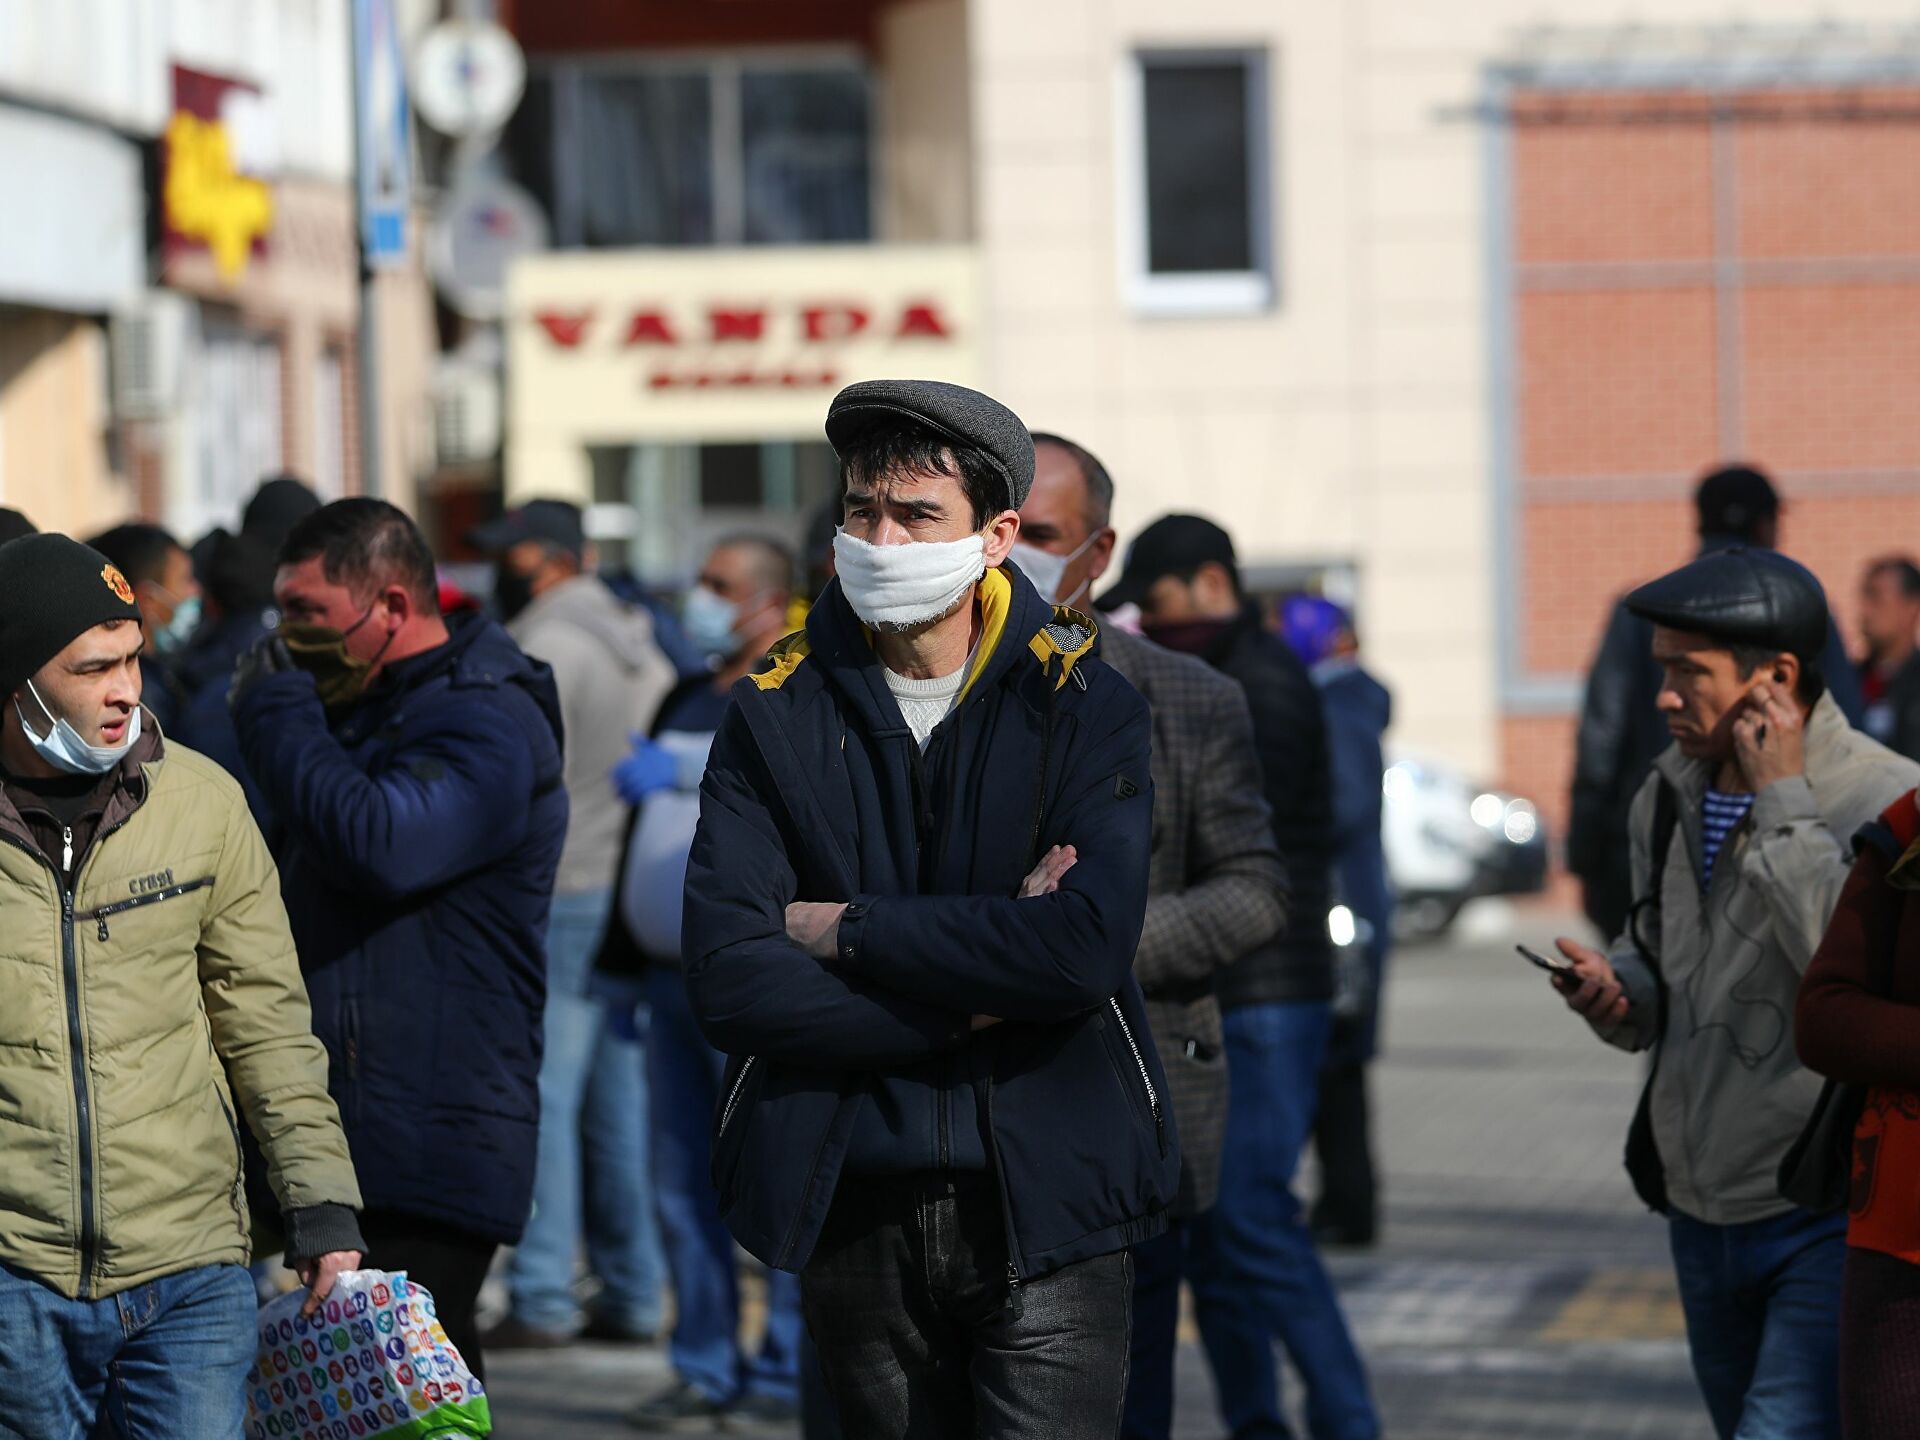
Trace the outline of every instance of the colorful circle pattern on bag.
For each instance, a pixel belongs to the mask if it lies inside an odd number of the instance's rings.
[[[246,1434],[250,1440],[372,1440],[372,1436],[487,1435],[490,1425],[485,1392],[447,1338],[429,1294],[400,1273],[360,1272],[343,1277],[320,1311],[307,1319],[297,1313],[305,1293],[280,1297],[261,1311],[258,1358],[247,1379],[249,1410]]]

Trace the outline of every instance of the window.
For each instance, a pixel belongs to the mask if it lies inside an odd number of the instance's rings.
[[[650,585],[665,587],[689,582],[708,545],[720,535],[739,530],[763,533],[798,544],[813,513],[839,491],[839,465],[829,445],[815,441],[771,440],[762,442],[697,444],[668,443],[590,447],[594,497],[586,522],[607,569],[628,569]]]
[[[1267,308],[1274,298],[1269,211],[1266,56],[1262,51],[1150,51],[1135,55],[1125,77],[1125,138],[1133,153],[1123,170],[1129,180],[1123,219],[1129,298],[1136,308],[1153,313],[1194,314],[1247,312]]]
[[[556,240],[563,246],[798,244],[867,241],[873,234],[871,100],[868,73],[852,59],[757,60],[726,57],[707,61],[562,62],[534,78],[511,146],[524,180],[554,215]]]

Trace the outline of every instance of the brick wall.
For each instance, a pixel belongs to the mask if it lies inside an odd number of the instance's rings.
[[[1857,119],[1874,106],[1920,109],[1920,90],[1738,95],[1716,120],[1699,94],[1526,94],[1516,97],[1510,154],[1516,535],[1521,551],[1505,606],[1516,622],[1522,678],[1580,677],[1619,592],[1684,560],[1692,552],[1691,484],[1721,458],[1750,458],[1770,470],[1787,501],[1782,546],[1822,576],[1848,638],[1860,571],[1872,556],[1920,548],[1920,119]],[[1511,714],[1502,725],[1505,783],[1536,798],[1562,831],[1574,728],[1571,715]]]

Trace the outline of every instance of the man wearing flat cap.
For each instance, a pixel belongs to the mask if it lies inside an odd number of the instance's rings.
[[[709,761],[689,868],[683,941],[690,1002],[710,1041],[730,1057],[714,1137],[712,1171],[732,1234],[766,1264],[800,1273],[806,1316],[848,1433],[863,1437],[1114,1437],[1125,1386],[1132,1246],[1162,1233],[1179,1181],[1178,1139],[1132,964],[1145,913],[1152,831],[1148,709],[1137,693],[1095,657],[1093,621],[1038,594],[1009,558],[1034,470],[1034,444],[1021,420],[983,394],[931,381],[854,384],[833,401],[825,427],[842,463],[844,520],[835,540],[836,574],[806,623],[738,686]]]
[[[1626,605],[1653,625],[1652,651],[1664,674],[1658,702],[1673,740],[1633,803],[1630,831],[1635,904],[1625,931],[1604,954],[1568,940],[1558,942],[1575,971],[1552,982],[1600,1037],[1628,1051],[1652,1051],[1652,1072],[1628,1141],[1628,1167],[1642,1200],[1667,1217],[1695,1371],[1719,1436],[1794,1440],[1838,1435],[1837,1341],[1847,1216],[1811,1214],[1781,1196],[1780,1164],[1809,1119],[1822,1084],[1797,1061],[1791,1025],[1799,985],[1848,877],[1853,836],[1920,780],[1920,768],[1851,728],[1824,685],[1820,662],[1830,623],[1820,583],[1799,564],[1770,551],[1736,548],[1712,553],[1630,594]]]
[[[256,1357],[255,1301],[238,1126],[244,1118],[263,1150],[288,1234],[288,1256],[319,1301],[365,1249],[355,1213],[361,1202],[271,859],[236,783],[208,759],[164,740],[140,702],[141,616],[128,580],[102,554],[59,534],[35,534],[0,549],[0,978],[0,1376],[0,1434],[34,1440],[107,1432],[130,1439],[239,1435],[245,1418],[244,1376]]]

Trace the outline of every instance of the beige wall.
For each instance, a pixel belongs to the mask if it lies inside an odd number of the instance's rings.
[[[1249,562],[1355,559],[1368,658],[1397,692],[1395,739],[1491,775],[1498,759],[1491,398],[1487,344],[1487,130],[1441,111],[1477,100],[1486,65],[1514,54],[1523,27],[1545,22],[1595,28],[1647,18],[1639,11],[1580,0],[1342,0],[1338,5],[1301,0],[973,0],[969,8],[978,234],[987,276],[988,384],[1034,425],[1069,432],[1103,456],[1115,474],[1123,533],[1172,508],[1202,510],[1230,527]],[[1141,318],[1126,307],[1119,278],[1118,98],[1122,59],[1134,46],[1264,45],[1269,50],[1278,300],[1270,312],[1232,319]],[[1755,24],[1811,22],[1805,0],[1743,0],[1737,16]],[[1667,0],[1660,24],[1727,23],[1736,10],[1711,0]],[[1883,0],[1852,0],[1823,9],[1841,19],[1896,20],[1909,12]]]
[[[877,94],[880,206],[877,238],[884,243],[961,242],[971,238],[973,219],[973,178],[970,160],[970,96],[966,0],[906,0],[878,12]]]
[[[133,513],[133,490],[110,471],[106,446],[105,335],[94,321],[49,311],[0,309],[0,504],[23,511],[40,529],[87,535]]]

